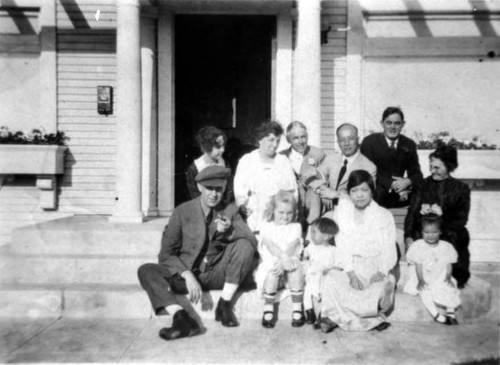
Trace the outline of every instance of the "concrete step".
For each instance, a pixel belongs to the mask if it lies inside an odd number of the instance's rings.
[[[148,318],[153,315],[147,295],[138,284],[132,285],[105,285],[101,284],[57,286],[53,285],[5,285],[0,285],[0,317],[24,317],[30,318],[49,317],[94,318]],[[461,322],[489,315],[492,297],[492,289],[490,283],[477,277],[473,276],[466,288],[461,291],[462,306],[459,310],[458,317]],[[412,296],[403,292],[399,289],[396,294],[394,310],[390,313],[389,320],[394,322],[419,321],[433,321],[426,311],[418,296]],[[238,292],[235,301],[235,313],[240,320],[247,319],[260,319],[262,315],[263,301],[259,292],[253,290],[245,292]],[[220,289],[203,293],[203,298],[200,303],[193,305],[189,302],[186,296],[181,295],[177,296],[182,305],[190,311],[196,317],[202,320],[214,318],[214,309],[221,295]],[[279,312],[282,319],[290,316],[292,311],[290,298],[284,298],[279,305]],[[492,307],[496,311],[492,318],[498,318],[498,302]]]
[[[0,258],[0,283],[23,284],[52,284],[56,285],[73,284],[137,284],[137,269],[142,263],[156,261],[155,257],[133,257],[129,256],[93,255],[27,255],[5,254]]]
[[[12,233],[12,243],[9,247],[10,252],[18,254],[97,255],[113,255],[117,254],[127,256],[157,256],[164,227],[168,223],[168,218],[153,219],[142,224],[130,223],[110,223],[107,216],[91,215],[88,216],[75,216],[58,219],[42,223],[14,229]]]

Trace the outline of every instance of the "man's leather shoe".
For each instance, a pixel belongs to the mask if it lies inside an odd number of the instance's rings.
[[[215,321],[221,321],[222,325],[226,327],[235,327],[239,325],[239,324],[234,313],[232,305],[230,301],[227,301],[220,298],[217,305],[215,312]]]
[[[201,333],[201,328],[195,319],[194,319],[184,310],[180,310],[175,313],[173,320],[172,327],[168,328],[162,328],[159,333],[159,336],[163,339],[168,340],[172,340],[185,337],[189,337],[194,336]]]

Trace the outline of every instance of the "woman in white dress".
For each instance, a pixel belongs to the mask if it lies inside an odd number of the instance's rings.
[[[283,131],[279,123],[271,121],[263,123],[256,129],[256,135],[259,145],[258,149],[243,156],[240,160],[237,167],[234,179],[234,193],[237,206],[241,207],[242,212],[247,218],[247,223],[252,231],[259,231],[267,204],[270,202],[271,198],[281,190],[290,191],[297,200],[298,194],[296,179],[294,172],[288,160],[285,156],[278,154],[277,151]]]
[[[355,170],[349,175],[348,186],[349,199],[340,199],[339,203],[333,212],[328,212],[324,216],[334,220],[339,225],[339,232],[336,238],[338,264],[344,271],[331,270],[324,278],[322,290],[322,316],[321,329],[325,332],[329,332],[338,326],[345,330],[360,331],[375,329],[381,331],[389,327],[385,314],[393,306],[395,286],[395,280],[391,272],[397,262],[396,239],[396,231],[394,219],[391,213],[377,204],[373,199],[375,188],[373,179],[369,173],[364,170]]]

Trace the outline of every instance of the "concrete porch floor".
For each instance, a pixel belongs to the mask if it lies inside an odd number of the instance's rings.
[[[335,363],[374,364],[498,364],[500,359],[499,310],[499,273],[491,273],[482,277],[493,285],[492,308],[488,314],[477,319],[464,322],[457,326],[450,327],[424,320],[417,322],[393,321],[391,327],[383,332],[348,332],[338,329],[327,335],[309,326],[294,329],[290,324],[289,313],[280,310],[280,318],[275,329],[263,329],[258,318],[241,319],[241,327],[226,329],[212,319],[202,319],[207,332],[196,337],[167,342],[158,337],[158,331],[165,326],[170,326],[171,317],[146,319],[60,318],[31,319],[17,318],[0,318],[0,363],[198,363],[264,364],[277,363],[325,364]]]
[[[270,330],[262,328],[258,320],[246,320],[237,328],[224,328],[217,323],[205,323],[211,328],[204,334],[196,337],[167,342],[157,336],[162,324],[155,318],[149,320],[85,319],[80,320],[63,318],[31,321],[19,320],[0,320],[0,361],[8,363],[212,363],[242,363],[249,364],[290,363],[313,364],[345,363],[384,364],[457,364],[468,363],[499,364],[499,332],[498,321],[487,319],[452,327],[420,322],[397,322],[384,332],[348,332],[336,329],[333,333],[324,334],[310,326],[302,328],[291,328],[288,318],[278,322],[276,328]]]

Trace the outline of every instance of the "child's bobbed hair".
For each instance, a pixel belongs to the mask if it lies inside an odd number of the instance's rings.
[[[424,226],[431,225],[435,225],[439,227],[440,229],[442,222],[442,221],[441,217],[434,213],[428,213],[430,214],[423,215],[421,219],[421,227],[423,230]]]
[[[278,193],[273,196],[270,201],[267,205],[264,214],[264,219],[269,222],[274,221],[274,212],[278,203],[283,203],[290,204],[294,213],[292,221],[295,221],[297,217],[297,201],[294,196],[292,192],[285,190],[279,190]]]
[[[339,232],[339,228],[335,221],[329,218],[324,217],[320,217],[315,220],[311,223],[311,227],[318,230],[320,233],[325,234],[331,235],[331,237],[328,242],[332,245],[335,246],[335,235]]]

